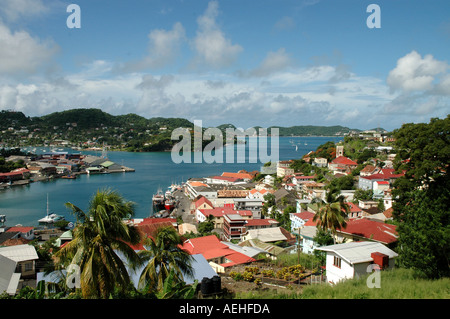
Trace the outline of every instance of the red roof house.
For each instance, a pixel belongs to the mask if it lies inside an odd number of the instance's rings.
[[[203,196],[199,196],[199,198],[195,201],[195,205],[196,209],[210,209],[214,208],[214,206],[211,201],[207,199],[207,198]]]
[[[346,237],[350,237],[353,241],[362,240],[366,240],[379,242],[387,245],[393,243],[397,241],[398,236],[395,225],[387,224],[380,222],[364,218],[358,219],[352,219],[347,222],[347,227],[343,229],[338,229],[337,231]]]
[[[345,174],[350,172],[355,168],[356,168],[358,164],[352,160],[344,156],[340,156],[328,163],[328,168],[335,173],[341,173]]]
[[[228,267],[240,264],[244,264],[256,261],[255,259],[234,250],[220,241],[214,234],[209,236],[199,237],[190,239],[185,241],[181,248],[186,251],[191,255],[198,254],[202,254],[208,262],[212,262],[219,265],[223,267]]]
[[[331,161],[331,164],[335,164],[343,166],[351,166],[356,167],[358,164],[354,161],[344,156],[340,156]]]

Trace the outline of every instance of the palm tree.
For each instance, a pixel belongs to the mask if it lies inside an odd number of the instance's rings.
[[[126,268],[122,260],[116,252],[122,253],[133,267],[139,264],[138,254],[128,245],[139,243],[141,239],[137,228],[122,222],[134,215],[134,203],[125,200],[118,192],[107,189],[96,193],[90,201],[88,213],[84,212],[79,208],[71,203],[65,203],[77,218],[77,224],[73,231],[73,239],[55,255],[59,260],[60,266],[66,267],[70,264],[76,264],[80,269],[80,281],[83,298],[108,298],[115,289],[124,292],[130,287],[131,281]]]
[[[347,216],[350,210],[349,205],[345,203],[345,198],[341,195],[337,196],[335,192],[329,191],[326,196],[326,200],[324,201],[320,200],[317,204],[318,204],[318,208],[317,213],[313,216],[313,221],[318,221],[318,225],[323,231],[331,230],[333,236],[333,240],[336,244],[336,238],[337,229],[341,229],[347,226],[346,219],[347,221]]]
[[[173,270],[175,281],[183,281],[183,274],[192,276],[194,271],[191,265],[192,257],[190,254],[180,248],[183,242],[179,235],[173,227],[169,226],[167,227],[160,227],[156,232],[154,238],[147,238],[144,245],[148,249],[139,252],[139,255],[143,261],[149,261],[141,274],[139,282],[139,288],[147,287],[161,291],[165,281]]]

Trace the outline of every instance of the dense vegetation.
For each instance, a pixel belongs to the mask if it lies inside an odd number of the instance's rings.
[[[450,153],[450,115],[443,119],[432,119],[429,124],[405,124],[399,129],[394,132],[396,139],[396,146],[398,153],[395,164],[396,170],[405,170],[405,176],[396,180],[393,195],[396,199],[394,203],[394,218],[398,223],[399,245],[399,264],[404,267],[413,269],[421,274],[431,278],[439,278],[450,275],[450,182],[448,173]]]

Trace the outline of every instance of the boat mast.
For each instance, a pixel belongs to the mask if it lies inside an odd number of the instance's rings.
[[[47,194],[47,216],[49,216],[49,206],[48,193]]]

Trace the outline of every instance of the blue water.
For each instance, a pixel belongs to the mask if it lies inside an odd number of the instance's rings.
[[[215,175],[221,175],[223,171],[236,172],[242,169],[249,171],[260,170],[263,163],[248,163],[249,159],[244,163],[200,163],[186,163],[176,164],[172,161],[170,152],[135,153],[123,152],[108,152],[108,158],[112,161],[135,169],[135,172],[94,175],[80,175],[76,180],[61,179],[45,182],[32,183],[26,186],[18,186],[7,189],[0,190],[0,214],[5,214],[7,218],[6,225],[11,226],[18,224],[33,226],[38,224],[37,220],[45,216],[46,212],[48,194],[50,211],[62,215],[69,221],[75,221],[74,217],[64,204],[70,202],[83,210],[87,210],[89,201],[92,196],[98,189],[109,188],[116,190],[123,195],[125,199],[136,203],[135,217],[149,217],[152,213],[152,196],[160,188],[164,191],[173,183],[180,184],[192,177],[201,177]],[[299,159],[305,154],[328,141],[336,142],[343,139],[338,137],[279,137],[279,160]],[[83,152],[83,154],[101,155],[100,152]],[[270,156],[270,141],[267,148]]]

